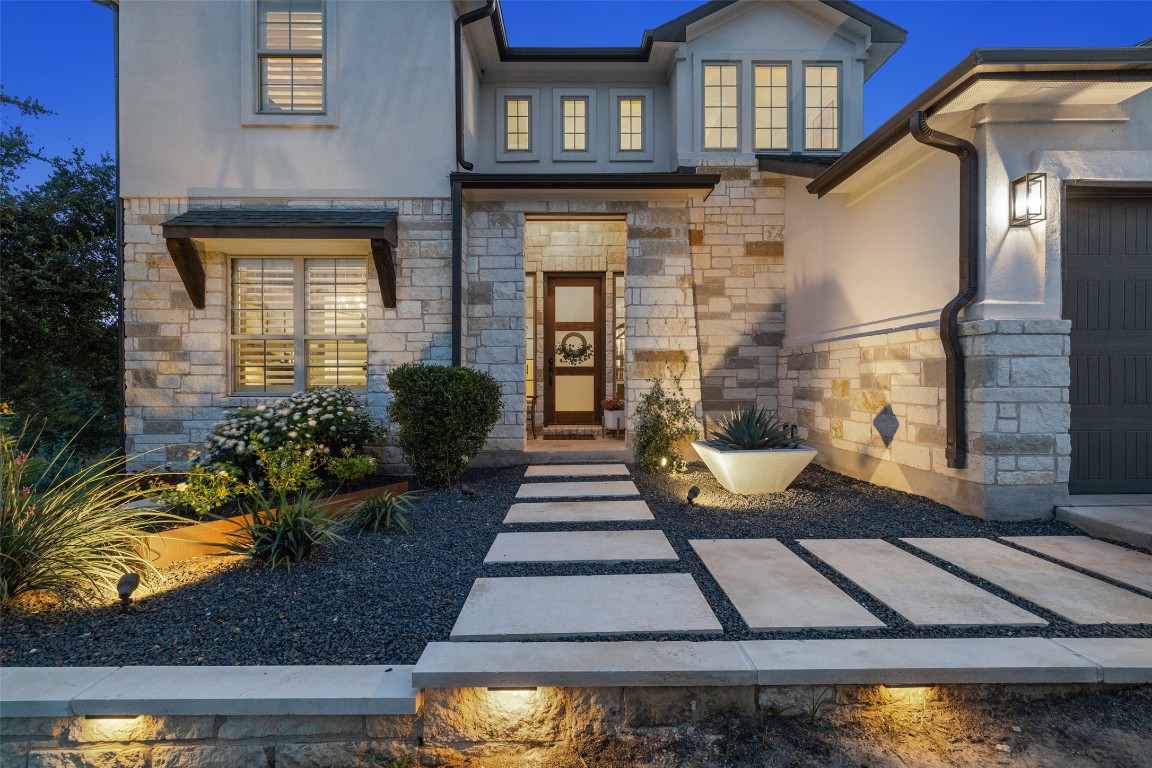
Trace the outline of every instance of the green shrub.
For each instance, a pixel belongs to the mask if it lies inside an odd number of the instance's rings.
[[[790,426],[781,422],[775,411],[768,413],[763,408],[745,407],[733,411],[728,417],[720,419],[713,433],[713,438],[707,441],[716,448],[731,450],[766,450],[795,448],[801,444],[801,440],[792,436]]]
[[[255,451],[267,485],[275,495],[284,496],[303,490],[313,491],[319,489],[323,483],[317,473],[319,459],[314,448],[306,448],[299,444],[289,443],[273,449],[259,448]]]
[[[327,472],[333,478],[341,483],[356,481],[372,474],[376,468],[376,461],[374,457],[367,455],[352,455],[350,450],[346,450],[345,455],[330,458],[327,464]]]
[[[248,493],[249,486],[224,469],[213,470],[200,466],[192,466],[182,482],[172,483],[162,476],[157,476],[150,492],[160,491],[154,496],[162,503],[174,508],[186,508],[202,519],[229,502]]]
[[[259,464],[258,449],[273,450],[289,445],[304,446],[324,456],[341,454],[346,448],[357,454],[380,430],[369,416],[364,401],[345,387],[314,389],[256,407],[239,409],[215,425],[208,437],[204,454],[196,459],[198,463],[213,468],[233,469],[238,476],[264,479],[264,473]]]
[[[395,439],[418,478],[428,487],[443,487],[457,482],[467,467],[469,460],[481,450],[489,433],[500,417],[502,405],[501,386],[491,375],[467,368],[406,364],[388,373],[388,383],[394,397],[388,412],[397,429]]]
[[[262,563],[273,569],[282,565],[290,570],[291,566],[311,557],[321,543],[328,540],[342,540],[336,531],[336,521],[325,508],[320,506],[316,494],[303,493],[291,502],[284,494],[273,497],[255,492],[245,505],[247,514],[237,529],[223,546],[227,552],[242,555]]]
[[[25,593],[45,589],[67,603],[84,604],[83,586],[103,586],[114,589],[116,581],[127,572],[152,573],[156,571],[142,555],[144,539],[156,526],[182,520],[176,517],[150,509],[125,506],[145,495],[138,478],[125,474],[123,458],[110,457],[78,469],[69,443],[53,456],[37,464],[29,457],[36,449],[36,440],[23,433],[18,437],[5,435],[0,444],[0,605],[6,606]]]
[[[653,473],[669,473],[683,471],[686,463],[676,447],[677,443],[686,438],[695,438],[698,434],[698,423],[694,415],[691,403],[683,394],[678,377],[673,377],[674,393],[669,393],[664,390],[661,380],[652,378],[652,389],[643,396],[633,414],[634,447],[636,460],[644,470]]]
[[[401,494],[384,493],[366,500],[356,507],[351,518],[351,523],[363,531],[382,532],[397,527],[408,533],[412,527],[407,516],[414,506],[417,492],[408,492]]]

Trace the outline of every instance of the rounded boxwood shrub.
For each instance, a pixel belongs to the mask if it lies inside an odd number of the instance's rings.
[[[395,427],[394,438],[417,477],[428,487],[443,487],[457,482],[467,467],[469,460],[481,450],[489,433],[500,417],[502,402],[500,385],[490,374],[466,368],[431,365],[405,364],[388,373],[388,383],[393,395],[389,415]]]

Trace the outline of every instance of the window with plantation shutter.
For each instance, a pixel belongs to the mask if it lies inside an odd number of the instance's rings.
[[[325,110],[324,75],[324,9],[321,0],[257,0],[258,40],[257,52],[260,84],[260,111],[267,113],[321,113]]]
[[[367,384],[367,265],[363,258],[234,258],[231,266],[231,318],[233,389],[236,393],[286,393],[319,386],[343,386],[363,390]]]

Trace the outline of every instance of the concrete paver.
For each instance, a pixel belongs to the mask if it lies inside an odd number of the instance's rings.
[[[961,627],[985,625],[1042,626],[1049,623],[1014,605],[887,542],[877,539],[838,539],[834,540],[801,540],[797,542],[847,578],[914,624]]]
[[[1102,682],[1122,684],[1152,684],[1152,638],[1055,638],[1053,641],[1094,663],[1100,666],[1102,671]]]
[[[560,464],[532,465],[528,467],[525,473],[525,477],[586,477],[609,476],[625,476],[630,475],[627,466],[621,463],[611,464]]]
[[[1152,623],[1152,600],[990,540],[977,538],[907,538],[902,540],[917,548],[958,566],[972,575],[986,580],[1023,599],[1041,606],[1074,622],[1084,624],[1127,624]]]
[[[643,500],[602,500],[600,501],[568,501],[524,502],[513,504],[504,520],[504,524],[571,523],[583,523],[613,521],[638,521],[654,519],[652,512]]]
[[[1120,546],[1082,536],[1022,536],[1002,538],[1019,546],[1133,586],[1152,593],[1152,556],[1130,550]]]
[[[582,481],[529,483],[521,485],[516,494],[516,499],[541,498],[586,498],[639,496],[639,491],[631,480],[618,480],[616,481]]]
[[[638,633],[719,634],[722,627],[690,574],[643,574],[639,575],[613,575],[481,578],[476,580],[451,633],[451,640],[511,640],[598,636]]]
[[[781,543],[773,539],[724,539],[720,540],[694,540],[690,543],[752,631],[796,631],[813,628],[879,628],[884,624]]]
[[[600,531],[499,533],[485,558],[484,563],[574,562],[674,561],[679,559],[661,530],[643,530],[639,531]]]
[[[1124,542],[1147,549],[1152,549],[1152,504],[1136,504],[1138,505],[1094,506],[1067,506],[1057,507],[1055,511],[1056,519],[1073,525],[1093,536],[1097,536]]]

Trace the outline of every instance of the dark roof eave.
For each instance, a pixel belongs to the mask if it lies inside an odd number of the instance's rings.
[[[397,212],[385,210],[281,209],[226,208],[222,209],[193,209],[170,218],[161,225],[165,239],[203,238],[233,239],[384,239],[393,245],[397,244]]]
[[[808,191],[822,197],[852,176],[904,136],[911,116],[918,111],[930,116],[978,78],[1027,79],[1051,78],[1055,74],[1065,77],[1129,80],[1136,79],[1152,79],[1152,51],[1136,48],[1081,48],[1077,49],[979,49],[975,50],[862,141],[806,187]],[[1004,67],[1002,71],[978,72],[980,67]],[[1051,66],[1051,69],[1024,69],[1024,67]],[[1109,66],[1122,67],[1118,69],[1105,69]]]
[[[839,159],[839,155],[826,157],[786,154],[758,153],[756,157],[760,171],[811,179],[817,178]]]
[[[459,183],[462,188],[485,189],[556,189],[571,190],[586,189],[590,190],[649,189],[693,189],[712,190],[721,180],[720,174],[667,173],[654,173],[504,174],[455,172],[450,175],[451,184]]]

